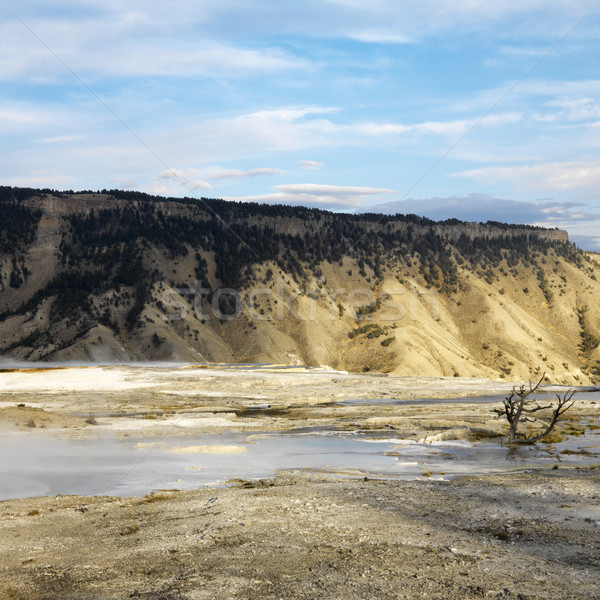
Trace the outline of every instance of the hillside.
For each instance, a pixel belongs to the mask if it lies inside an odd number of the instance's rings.
[[[293,363],[411,375],[480,376],[521,380],[545,371],[554,382],[586,384],[600,379],[600,266],[598,257],[578,250],[563,231],[492,223],[435,222],[415,216],[344,215],[303,208],[232,203],[216,200],[161,198],[134,192],[73,193],[3,187],[0,196],[0,356],[29,361],[105,361],[160,360]]]

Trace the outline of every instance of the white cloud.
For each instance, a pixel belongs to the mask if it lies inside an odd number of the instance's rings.
[[[322,116],[333,113],[337,109],[317,107],[286,107],[278,109],[257,111],[230,117],[217,118],[191,123],[186,122],[178,128],[172,128],[160,142],[168,147],[179,163],[192,157],[195,163],[221,161],[229,163],[237,159],[257,156],[275,152],[297,151],[306,148],[334,146],[344,142],[348,132]]]
[[[553,114],[554,120],[564,120],[573,122],[588,121],[594,121],[600,118],[600,105],[590,98],[573,97],[569,98],[561,98],[546,102],[546,105],[550,107],[556,107],[561,110]]]
[[[293,69],[305,66],[302,60],[296,59],[277,49],[256,50],[231,47],[214,43],[205,43],[200,47],[181,47],[165,48],[160,52],[148,57],[146,47],[132,48],[125,57],[116,57],[111,53],[112,64],[109,75],[132,76],[178,76],[187,77],[199,75],[222,77],[230,76],[262,74],[282,70]],[[107,67],[101,57],[96,56],[94,62],[88,61],[80,68],[97,73],[101,72]]]
[[[38,109],[32,107],[22,106],[20,107],[0,107],[0,124],[4,129],[7,125],[11,127],[25,125],[39,125],[44,123],[45,119],[45,115]]]
[[[269,176],[282,175],[284,171],[277,168],[256,168],[248,171],[234,170],[225,170],[216,172],[205,177],[210,180],[231,179],[245,179],[260,176]]]
[[[526,46],[502,46],[499,50],[500,53],[506,56],[527,57],[535,58],[539,58],[544,55],[548,52],[548,48],[545,46],[534,47]]]
[[[351,186],[328,185],[322,184],[305,183],[303,184],[283,184],[273,188],[290,193],[326,193],[343,197],[343,196],[359,194],[362,195],[368,195],[384,193],[394,193],[394,190],[373,187]]]
[[[329,4],[339,8],[340,23],[332,23],[333,30],[343,32],[349,37],[356,36],[356,31],[347,23],[350,19],[361,22],[363,31],[367,33],[371,31],[384,32],[415,40],[432,35],[450,31],[454,35],[470,31],[484,31],[496,28],[506,31],[509,26],[511,33],[518,31],[529,34],[529,39],[536,37],[553,38],[563,33],[566,27],[585,14],[598,14],[598,5],[592,0],[524,0],[520,2],[491,2],[487,0],[470,0],[466,2],[453,2],[448,0],[373,0],[367,3],[361,0],[326,0]]]
[[[503,166],[493,166],[453,173],[450,177],[464,177],[486,182],[488,184],[511,182],[518,188],[528,188],[532,187],[555,191],[562,191],[580,189],[586,189],[592,191],[597,190],[600,185],[600,161],[574,162],[551,162],[538,164],[509,167]]]
[[[300,160],[301,167],[308,170],[320,170],[324,165],[324,163],[310,160],[302,160],[301,162]]]
[[[193,191],[203,189],[211,189],[212,186],[207,182],[199,178],[200,173],[198,170],[194,169],[183,170],[170,168],[160,173],[160,178],[179,182],[182,185],[188,190]]]
[[[172,1],[168,7],[159,2],[78,2],[76,12],[70,3],[59,3],[54,12],[47,9],[35,1],[22,0],[17,9],[25,25],[13,17],[6,17],[0,28],[3,50],[0,54],[0,79],[7,80],[31,79],[45,81],[70,75],[46,47],[28,31],[27,26],[72,69],[84,77],[214,76],[218,78],[269,74],[313,67],[309,59],[280,46],[255,42],[262,39],[273,39],[274,32],[288,39],[295,36],[335,39],[345,38],[370,43],[402,44],[450,31],[455,35],[469,31],[503,31],[527,27],[528,40],[537,36],[546,40],[564,32],[565,25],[583,14],[598,14],[598,4],[590,0],[526,0],[517,3],[474,0],[457,4],[448,0],[380,0],[369,2],[346,0],[284,2],[275,3],[270,0],[258,0],[248,3],[232,0],[193,2]],[[528,49],[512,45],[504,51],[524,51]]]
[[[212,185],[208,181],[233,179],[231,180],[240,180],[262,176],[273,176],[285,174],[283,170],[276,168],[269,168],[265,167],[248,170],[222,169],[212,167],[208,167],[201,170],[193,168],[187,169],[177,169],[173,168],[164,170],[159,174],[159,178],[178,182],[189,190],[211,189]]]
[[[212,185],[206,180],[240,180],[262,176],[270,176],[279,175],[285,173],[281,169],[271,168],[260,168],[244,171],[231,169],[227,170],[216,167],[208,167],[203,169],[197,169],[193,168],[185,169],[180,169],[172,168],[164,170],[159,174],[158,178],[164,180],[168,180],[179,184],[189,191],[205,190],[212,189]],[[166,188],[162,182],[154,182],[149,186],[153,193],[160,194],[168,192],[171,196],[181,192],[172,187]]]
[[[486,115],[481,121],[480,126],[500,126],[513,124],[521,122],[524,118],[523,112],[508,112],[506,113],[498,113],[500,114],[493,113]],[[480,121],[478,119],[472,123]]]
[[[361,207],[381,195],[394,194],[395,190],[371,187],[326,185],[320,184],[305,183],[303,184],[285,184],[272,187],[278,192],[263,195],[239,197],[225,197],[225,199],[230,200],[277,204],[286,204],[307,206],[338,210],[345,210]]]
[[[152,24],[144,23],[143,14],[114,23],[114,15],[104,19],[45,19],[38,17],[23,19],[25,26],[16,20],[0,23],[0,36],[3,40],[3,50],[0,56],[0,81],[31,79],[41,81],[48,81],[58,78],[72,77],[67,68],[86,78],[92,76],[124,77],[161,76],[191,77],[201,75],[221,78],[265,74],[288,70],[304,69],[308,66],[305,60],[277,47],[252,48],[224,42],[210,36],[187,31],[187,35],[177,35],[176,30],[158,31],[160,14],[154,14]]]
[[[230,161],[234,155],[240,157],[240,150],[246,150],[249,156],[258,148],[263,152],[297,151],[307,148],[354,146],[376,143],[374,138],[389,137],[395,142],[413,144],[428,136],[449,136],[455,138],[465,133],[475,124],[475,120],[430,121],[412,123],[348,122],[343,114],[334,120],[326,117],[340,112],[336,107],[287,107],[253,112],[230,118],[216,119],[177,132],[173,142],[181,145],[188,138],[194,141],[194,148],[202,147],[211,153],[213,158]],[[523,117],[520,113],[508,113],[489,117],[481,123],[480,127],[498,127],[517,122]],[[306,168],[315,169],[318,165],[311,161],[300,163]]]
[[[37,139],[39,140],[34,140],[34,143],[52,144],[57,143],[66,143],[75,141],[83,139],[84,136],[65,135],[56,136],[52,137]]]
[[[350,31],[346,34],[348,38],[367,43],[381,43],[404,44],[409,43],[413,40],[407,35],[399,34],[391,31],[379,30],[360,30],[353,33]]]
[[[181,192],[180,188],[166,186],[158,183],[150,183],[152,184],[147,184],[141,187],[141,191],[143,191],[149,194],[154,195],[166,197],[175,197],[179,196]]]
[[[412,133],[417,133],[429,135],[452,135],[457,136],[465,133],[470,130],[473,126],[477,125],[478,127],[489,126],[493,127],[516,123],[523,118],[522,113],[514,113],[510,113],[495,115],[493,114],[486,116],[480,123],[478,119],[441,121],[429,121],[411,124],[399,123],[366,123],[349,126],[361,133],[374,136],[383,135],[394,135]]]
[[[179,180],[187,190],[208,190],[215,181],[234,181],[252,177],[281,175],[283,171],[272,166],[246,170],[204,166],[219,161],[235,164],[238,160],[264,160],[256,157],[284,153],[326,148],[371,147],[379,144],[380,136],[390,136],[393,143],[413,145],[432,135],[461,134],[470,121],[429,121],[414,124],[356,123],[346,121],[336,106],[287,106],[266,110],[253,111],[239,115],[192,121],[182,119],[180,123],[172,121],[136,131],[152,151],[151,155],[109,114],[97,106],[92,99],[85,103],[65,112],[46,111],[48,122],[38,128],[38,149],[30,159],[29,165],[51,165],[60,172],[67,168],[80,177],[83,187],[107,185],[107,179],[100,180],[94,175],[94,185],[88,176],[96,170],[124,180],[134,179],[141,185],[152,180],[152,172],[156,167],[156,156],[163,162],[178,165],[174,172],[168,171],[162,173],[161,179]],[[316,170],[324,165],[316,161],[302,161],[304,169]],[[511,115],[502,115],[492,125],[515,118]],[[42,147],[53,142],[53,152],[50,156]],[[78,135],[55,134],[75,130],[82,132]],[[179,166],[191,164],[198,165],[195,169]],[[25,106],[18,114],[30,114]],[[25,162],[21,160],[19,168],[26,168]],[[33,145],[23,147],[34,151]],[[77,138],[86,140],[75,144]]]
[[[337,174],[343,169],[386,187],[406,186],[406,179],[424,172],[502,96],[522,70],[505,57],[513,53],[527,66],[556,39],[551,23],[563,32],[581,9],[598,15],[598,7],[587,0],[524,0],[518,3],[471,0],[459,4],[444,0],[356,0],[279,2],[230,0],[172,1],[168,7],[156,0],[104,0],[61,0],[47,5],[37,0],[21,0],[17,7],[25,22],[79,74],[152,149],[153,157],[87,93],[47,49],[10,15],[0,19],[0,77],[19,84],[2,86],[4,98],[29,98],[29,107],[7,103],[0,115],[0,127],[5,135],[5,171],[16,175],[43,168],[50,174],[70,172],[85,186],[103,185],[111,176],[145,185],[187,186],[192,189],[226,188],[231,195],[261,193],[247,178],[282,175],[273,165],[300,165],[316,172],[324,163],[298,160],[304,156],[321,158]],[[586,165],[561,177],[560,172],[487,172],[479,166],[516,168],[597,156],[600,115],[600,80],[594,80],[593,60],[582,55],[589,42],[589,57],[594,56],[589,30],[593,19],[586,20],[560,49],[566,51],[544,72],[558,76],[588,77],[579,81],[537,81],[528,76],[492,114],[452,154],[452,169],[472,178],[493,177],[505,184],[513,174],[523,186],[529,177],[551,190],[585,189],[596,182],[595,171]],[[428,194],[461,190],[462,183],[441,178],[446,164],[426,179]],[[477,67],[488,56],[501,57],[512,69],[494,72]],[[158,178],[157,158],[180,169],[176,177]],[[350,42],[346,39],[379,44],[415,43],[412,48],[372,47]],[[459,86],[448,74],[453,66],[465,64]],[[510,25],[519,21],[533,30],[525,37]],[[499,82],[497,89],[478,91],[489,81]],[[261,80],[248,82],[233,78],[260,75]],[[59,79],[69,85],[49,87]],[[280,189],[272,192],[290,195],[292,191]],[[576,63],[577,70],[563,70]]]
[[[334,107],[329,107],[309,106],[307,107],[292,107],[260,111],[247,114],[243,118],[247,118],[251,120],[264,121],[268,121],[275,120],[285,122],[294,122],[308,116],[316,115],[329,114],[338,112],[340,108]]]
[[[581,78],[569,80],[567,79],[525,79],[519,84],[514,93],[527,96],[547,96],[553,98],[581,98],[600,94],[600,79]]]
[[[359,124],[353,127],[358,132],[367,135],[374,136],[407,134],[405,133],[415,132],[444,135],[451,134],[459,134],[465,132],[469,124],[465,121],[461,121],[441,122],[428,122],[415,124],[389,123],[369,123]]]

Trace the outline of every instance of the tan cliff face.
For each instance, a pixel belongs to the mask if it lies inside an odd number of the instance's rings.
[[[224,217],[256,248],[256,257],[201,204],[153,199],[151,211],[145,198],[114,198],[107,194],[63,195],[36,195],[20,202],[26,210],[40,211],[29,241],[0,252],[0,356],[23,360],[99,361],[152,360],[263,362],[321,365],[356,371],[378,371],[409,375],[482,376],[518,381],[545,374],[555,383],[586,384],[598,380],[600,325],[600,267],[597,257],[573,250],[564,231],[460,223],[442,224],[386,219],[380,222],[315,212],[241,207],[215,204],[215,210],[231,210]],[[145,225],[123,223],[120,211],[127,209]],[[365,236],[360,252],[352,248],[352,236]],[[280,234],[279,246],[259,247]],[[344,237],[336,240],[336,228],[344,228]],[[328,249],[340,240],[336,255]],[[84,216],[88,221],[72,220],[73,215]]]
[[[566,231],[558,229],[530,228],[507,228],[479,223],[460,223],[454,224],[436,223],[421,225],[402,222],[386,222],[382,225],[361,219],[359,214],[358,221],[367,229],[388,228],[393,232],[401,232],[411,228],[417,232],[431,229],[446,240],[456,240],[462,235],[472,238],[477,237],[496,238],[510,233],[526,231],[535,236],[558,242],[568,242],[568,235]],[[121,209],[127,206],[139,207],[143,200],[125,200],[102,193],[88,193],[84,194],[66,194],[61,197],[50,194],[46,194],[29,198],[22,203],[29,208],[41,210],[46,218],[64,217],[73,214],[89,215],[92,210],[97,212],[103,209]],[[275,219],[263,216],[259,217],[244,217],[244,220],[249,221],[260,228],[272,224],[279,232],[298,233],[306,229],[306,219],[296,216],[279,217]],[[165,199],[161,202],[154,202],[158,209],[168,216],[185,215],[198,219],[206,218],[202,209],[202,204],[182,204]],[[311,228],[317,230],[325,223],[325,219],[311,223]]]

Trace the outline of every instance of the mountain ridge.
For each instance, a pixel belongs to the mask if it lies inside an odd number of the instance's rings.
[[[0,355],[24,360],[150,360],[282,362],[325,365],[352,370],[377,370],[402,374],[453,375],[523,378],[537,370],[566,383],[591,383],[598,377],[599,314],[597,304],[600,270],[597,258],[574,247],[563,230],[495,223],[436,222],[413,215],[347,215],[306,208],[234,203],[213,199],[165,198],[117,190],[79,193],[0,187],[0,329]]]

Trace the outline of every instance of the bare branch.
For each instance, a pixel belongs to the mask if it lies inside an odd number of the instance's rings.
[[[523,408],[524,413],[525,412],[530,412],[528,413],[536,412],[542,410],[547,410],[553,408],[553,404],[551,404],[547,406],[537,406],[537,405],[532,408]]]

